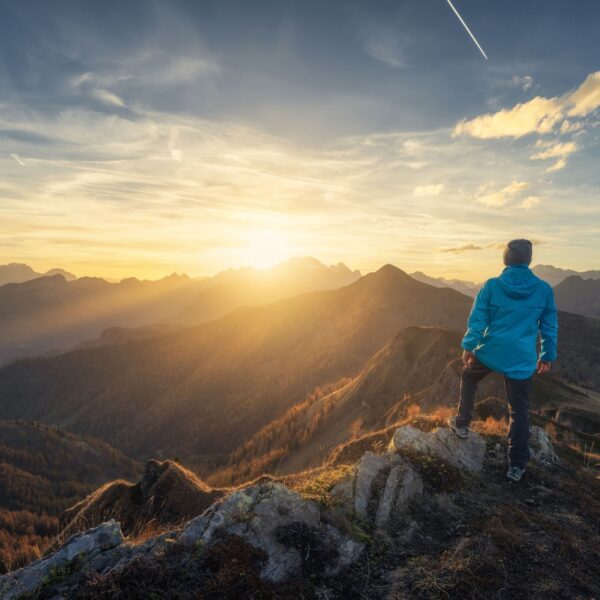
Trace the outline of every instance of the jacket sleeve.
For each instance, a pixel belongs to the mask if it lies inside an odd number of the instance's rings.
[[[477,295],[474,302],[469,316],[467,330],[461,344],[462,348],[468,351],[472,351],[479,343],[482,336],[485,330],[490,324],[489,302],[489,287],[487,281]]]
[[[553,288],[549,288],[549,292],[544,310],[539,322],[540,335],[541,337],[540,360],[547,362],[556,360],[557,356],[557,344],[558,326],[557,311],[555,303]]]

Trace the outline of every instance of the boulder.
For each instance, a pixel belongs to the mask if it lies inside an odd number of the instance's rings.
[[[438,428],[431,432],[426,432],[407,425],[396,430],[389,446],[389,452],[404,452],[408,451],[416,453],[435,456],[462,470],[477,473],[482,470],[486,449],[486,444],[482,437],[476,433],[471,431],[468,438],[464,439],[458,437],[450,430],[446,428]]]
[[[529,443],[531,458],[532,461],[545,465],[555,464],[559,461],[548,433],[542,428],[538,426],[532,426],[530,429]]]
[[[399,456],[391,454],[378,455],[368,450],[361,458],[357,464],[354,486],[354,495],[353,500],[355,513],[366,519],[368,512],[368,507],[373,491],[374,484],[377,478],[386,470],[389,472],[392,467],[401,461]]]
[[[386,527],[390,518],[394,512],[397,514],[403,511],[408,501],[416,495],[421,494],[423,490],[423,483],[419,476],[409,464],[403,461],[403,462],[392,467],[387,478],[384,490],[380,500],[375,519],[375,524],[378,528],[382,529]]]
[[[357,464],[354,485],[353,507],[355,512],[361,517],[365,519],[369,517],[369,503],[375,502],[375,526],[381,529],[385,527],[393,513],[402,511],[406,504],[413,496],[422,492],[423,488],[422,480],[409,463],[396,453],[387,453],[380,455],[368,451],[361,458]]]
[[[299,530],[307,537],[316,540],[319,546],[329,548],[330,564],[323,565],[325,571],[332,574],[357,559],[363,548],[363,544],[357,542],[330,525],[322,522],[320,508],[316,503],[305,499],[298,493],[277,482],[269,482],[236,491],[212,506],[201,516],[189,521],[184,527],[178,540],[184,544],[205,546],[216,542],[225,534],[236,535],[255,547],[263,549],[269,558],[260,575],[269,581],[281,581],[287,578],[300,575],[304,558],[293,544],[286,544],[286,531],[294,530],[296,538]]]
[[[57,551],[22,568],[1,577],[0,582],[0,597],[4,600],[10,600],[27,593],[32,592],[48,578],[67,569],[74,559],[79,559],[83,562],[97,559],[99,555],[120,545],[124,541],[120,526],[117,522],[111,520],[85,532],[74,536],[63,546]]]

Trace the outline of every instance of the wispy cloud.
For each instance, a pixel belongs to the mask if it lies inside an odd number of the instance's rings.
[[[537,143],[535,147],[541,147],[546,149],[535,154],[530,157],[534,160],[541,160],[567,156],[577,150],[577,144],[574,142],[567,142],[565,143]]]
[[[561,170],[565,167],[567,163],[566,158],[562,157],[564,158],[560,158],[554,163],[550,166],[546,168],[544,172],[546,173],[550,173],[555,172]]]
[[[21,166],[27,166],[27,163],[19,157],[19,155],[15,153],[13,153],[9,156],[13,159]]]
[[[365,37],[364,44],[364,51],[372,58],[392,68],[406,68],[410,66],[406,59],[402,45],[398,38],[398,33],[390,30],[379,30],[371,32]]]
[[[529,157],[533,160],[544,160],[557,158],[556,162],[547,168],[544,172],[554,172],[563,169],[566,165],[568,156],[578,150],[578,145],[574,142],[555,143],[551,142],[537,142],[536,147],[545,149]]]
[[[511,83],[514,85],[520,87],[524,91],[528,91],[533,85],[533,77],[529,75],[519,76],[512,76]]]
[[[93,97],[110,106],[120,107],[124,107],[126,105],[121,98],[115,94],[107,90],[103,89],[93,89],[91,92],[92,97]]]
[[[440,249],[441,252],[446,253],[452,253],[459,254],[470,251],[481,250],[484,248],[479,245],[472,243],[467,243],[467,244],[460,246]]]
[[[518,206],[523,209],[530,210],[538,206],[542,203],[542,199],[537,196],[527,196]]]
[[[499,189],[493,190],[493,184],[485,184],[479,189],[475,199],[481,205],[492,208],[500,208],[504,207],[512,200],[516,197],[523,191],[529,187],[529,183],[521,181],[514,181],[509,184]]]

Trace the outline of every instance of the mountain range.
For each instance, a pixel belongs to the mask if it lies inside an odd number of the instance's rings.
[[[600,270],[595,270],[579,271],[561,268],[550,265],[535,265],[532,269],[537,276],[546,281],[552,286],[554,287],[567,278],[573,276],[578,276],[584,279],[600,279]]]
[[[410,276],[417,280],[435,287],[449,287],[459,292],[471,297],[475,296],[481,287],[482,283],[476,283],[469,281],[454,279],[448,279],[441,277],[431,277],[420,271],[417,271],[410,274]]]
[[[199,284],[186,276],[174,275],[158,281],[142,281],[132,278],[116,283],[109,283],[102,279],[85,277],[70,281],[59,274],[30,280],[22,283],[11,283],[0,287],[0,363],[26,356],[33,356],[55,351],[62,351],[88,338],[98,336],[105,328],[116,325],[141,326],[164,319],[193,300],[197,293]]]
[[[456,291],[420,283],[396,267],[388,265],[340,289],[307,293],[264,306],[240,308],[220,319],[146,340],[132,340],[118,345],[83,349],[51,357],[22,360],[0,369],[0,411],[8,418],[32,419],[65,427],[81,435],[97,436],[137,459],[177,456],[204,475],[227,464],[230,455],[270,423],[302,404],[320,387],[335,393],[317,404],[332,407],[344,397],[343,407],[356,382],[345,388],[347,382],[369,368],[368,361],[373,360],[406,327],[441,327],[456,333],[415,329],[401,334],[398,343],[405,353],[393,351],[398,358],[392,371],[407,382],[393,379],[389,387],[396,390],[396,403],[402,394],[415,394],[429,381],[432,386],[444,363],[456,356],[459,336],[464,327],[472,301]],[[593,391],[600,391],[600,374],[595,367],[600,346],[600,321],[566,313],[560,313],[561,353],[554,371],[565,380]],[[346,436],[373,427],[360,422],[360,403],[337,419]],[[391,410],[394,403],[381,393],[376,401]],[[370,419],[382,424],[383,412],[369,410]],[[447,340],[447,344],[430,344],[427,336]],[[411,363],[408,351],[423,358]],[[448,395],[450,378],[441,387]],[[434,367],[418,373],[433,360]],[[365,399],[363,387],[356,397]],[[380,373],[373,381],[385,381]],[[351,424],[343,419],[352,414]]]
[[[336,265],[328,266],[311,257],[291,259],[268,269],[245,268],[225,271],[205,281],[201,292],[193,303],[187,306],[178,314],[174,316],[173,321],[187,325],[194,325],[218,318],[241,306],[253,306],[264,305],[285,298],[317,290],[335,289],[353,283],[361,277],[360,271],[353,271],[341,262]]]
[[[260,307],[241,308],[221,319],[152,339],[152,343],[133,341],[115,346],[94,348],[66,353],[59,356],[18,361],[0,370],[0,411],[9,418],[27,418],[64,426],[75,432],[102,438],[133,456],[181,456],[195,466],[209,453],[211,460],[236,448],[241,442],[317,388],[356,374],[368,358],[390,341],[400,328],[410,325],[429,325],[462,329],[471,303],[470,299],[448,288],[435,288],[415,280],[389,264],[349,285],[335,290],[308,293]]]
[[[0,270],[27,281],[0,285],[0,329],[4,333],[0,340],[0,364],[19,358],[60,353],[70,349],[110,345],[154,337],[220,318],[241,307],[266,305],[275,301],[317,290],[333,290],[356,282],[361,272],[349,270],[343,263],[327,266],[311,257],[291,259],[270,269],[245,268],[228,270],[211,277],[195,279],[175,274],[157,281],[142,281],[132,278],[113,283],[97,278],[84,277],[77,279],[58,268],[41,276],[26,265],[13,264],[2,266]],[[598,313],[594,283],[580,284],[568,277],[556,295],[559,308],[567,311],[595,317]],[[410,277],[435,287],[453,289],[471,298],[478,292],[479,284],[461,280],[429,277],[418,270]],[[566,274],[567,270],[537,265],[533,270],[552,281]],[[590,278],[599,272],[589,271],[582,274]]]
[[[20,283],[41,277],[46,276],[62,275],[67,281],[71,281],[77,279],[75,275],[63,269],[57,268],[51,269],[44,273],[39,273],[34,270],[28,265],[20,263],[12,263],[4,265],[0,265],[0,286],[10,283]]]
[[[116,283],[89,277],[70,280],[59,274],[0,286],[0,329],[4,333],[0,340],[0,364],[22,357],[61,352],[77,346],[98,346],[153,336],[220,317],[241,306],[260,305],[313,290],[331,289],[352,283],[360,277],[360,272],[350,270],[344,265],[327,266],[311,258],[296,258],[266,270],[249,268],[226,271],[215,276],[198,280],[175,274],[157,281],[146,281],[130,278]]]

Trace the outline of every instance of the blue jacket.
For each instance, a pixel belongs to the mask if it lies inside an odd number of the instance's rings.
[[[526,379],[533,375],[538,360],[537,349],[538,332],[541,337],[541,347],[539,358],[543,361],[552,361],[556,359],[558,323],[553,291],[549,284],[539,279],[525,264],[506,267],[500,276],[488,280],[479,292],[474,302],[468,321],[468,328],[462,342],[463,349],[473,352],[484,365],[513,379]]]

